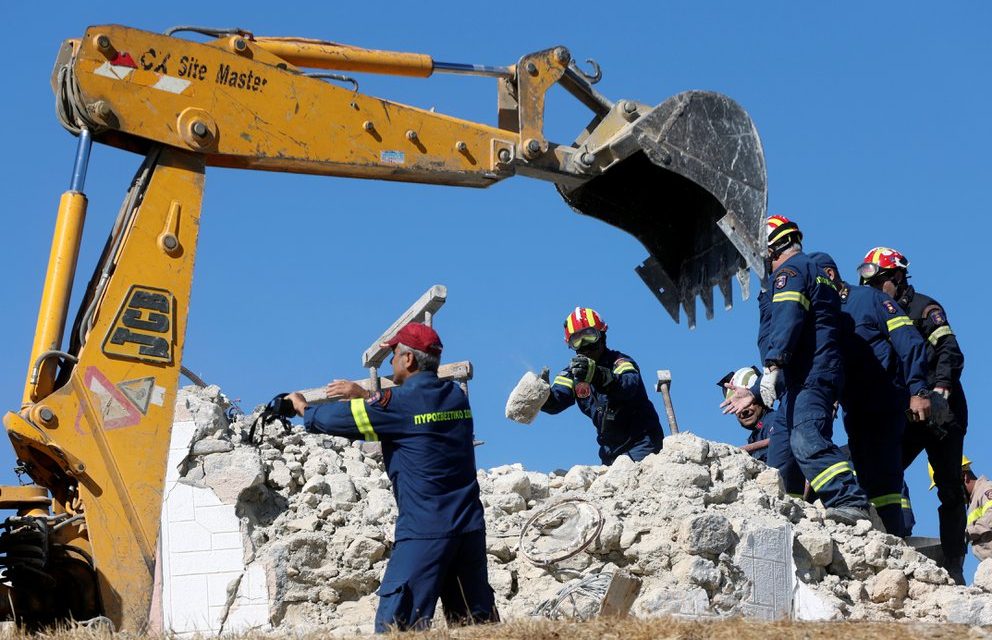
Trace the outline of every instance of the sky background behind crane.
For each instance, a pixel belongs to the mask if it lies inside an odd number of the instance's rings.
[[[967,358],[964,380],[971,413],[966,449],[978,472],[992,475],[991,413],[984,397],[992,382],[989,342],[990,144],[992,140],[989,32],[992,10],[988,3],[689,3],[323,3],[171,2],[86,5],[11,3],[3,8],[4,101],[5,248],[0,254],[5,310],[0,320],[0,398],[11,411],[19,406],[59,195],[68,185],[76,142],[55,120],[49,77],[58,45],[93,24],[119,23],[156,32],[180,24],[246,28],[258,34],[321,38],[365,47],[426,53],[441,61],[509,66],[525,53],[564,44],[578,61],[593,58],[602,66],[601,94],[656,104],[685,89],[714,89],[737,99],[755,120],[764,145],[769,178],[769,211],[795,218],[805,232],[807,249],[831,252],[847,278],[869,247],[893,245],[909,256],[914,285],[943,302]],[[519,176],[485,190],[211,169],[207,178],[184,364],[249,409],[281,391],[318,386],[335,377],[362,378],[361,353],[395,318],[435,282],[448,286],[448,302],[436,319],[447,361],[472,360],[476,370],[469,390],[476,418],[480,467],[516,462],[542,471],[598,462],[594,430],[577,409],[523,427],[502,417],[506,396],[525,370],[564,366],[571,355],[562,341],[562,320],[575,305],[592,306],[610,323],[609,345],[633,355],[652,389],[657,369],[671,369],[679,426],[711,439],[742,444],[747,434],[718,410],[717,379],[730,370],[756,362],[757,307],[753,297],[705,322],[692,331],[673,323],[633,270],[647,255],[635,238],[568,209],[551,185]],[[492,79],[443,76],[423,80],[361,75],[362,92],[495,125],[496,87]],[[90,205],[76,292],[85,286],[140,157],[96,144],[86,185]],[[568,144],[588,122],[590,113],[560,88],[552,89],[545,118],[549,139]],[[922,457],[907,473],[918,520],[916,535],[936,535],[936,496],[927,492],[926,464]],[[14,482],[12,451],[0,446],[0,482]],[[970,555],[966,573],[970,579],[976,564]],[[661,396],[650,393],[663,416]],[[838,420],[837,441],[847,441]]]

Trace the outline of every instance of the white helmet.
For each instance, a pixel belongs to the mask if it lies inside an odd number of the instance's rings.
[[[729,398],[733,391],[732,389],[728,389],[724,385],[728,383],[736,387],[750,388],[761,374],[756,367],[750,367],[744,367],[726,376],[718,383],[724,389],[724,398]]]

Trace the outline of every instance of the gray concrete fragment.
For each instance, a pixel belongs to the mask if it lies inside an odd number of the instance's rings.
[[[550,385],[532,372],[527,371],[522,377],[508,397],[505,408],[505,416],[509,419],[522,424],[531,424],[550,395]]]
[[[973,586],[983,589],[984,591],[992,593],[992,558],[986,558],[981,562],[976,570],[973,581]]]
[[[747,616],[768,620],[785,619],[791,614],[794,576],[792,565],[792,527],[787,524],[774,528],[761,528],[745,530],[735,550],[735,564],[740,567],[745,577],[751,584],[750,594],[742,604],[742,612]]]
[[[689,461],[698,464],[705,462],[709,453],[709,442],[689,432],[681,432],[665,438],[664,445],[664,452],[674,460],[679,461]]]
[[[892,569],[884,569],[875,576],[873,582],[870,586],[870,595],[873,602],[880,603],[888,602],[890,600],[902,600],[908,595],[909,583],[903,571]]]
[[[735,538],[731,524],[727,518],[721,515],[712,513],[704,513],[704,514],[689,518],[683,522],[679,530],[679,539],[684,549],[691,554],[701,554],[718,555],[728,549],[734,542]]]
[[[202,466],[204,475],[203,482],[212,489],[219,499],[226,504],[236,504],[244,491],[262,484],[265,477],[260,457],[254,448],[242,447],[223,455],[211,455],[204,458]]]
[[[192,455],[207,455],[219,453],[226,453],[234,450],[234,444],[228,440],[224,440],[212,437],[196,441],[192,448]]]

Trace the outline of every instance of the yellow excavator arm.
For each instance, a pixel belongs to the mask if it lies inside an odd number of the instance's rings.
[[[711,315],[715,285],[730,305],[732,277],[738,276],[746,296],[748,266],[762,274],[762,233],[766,196],[764,158],[754,125],[741,107],[723,95],[697,91],[680,94],[653,108],[631,100],[612,102],[599,94],[562,46],[534,53],[507,67],[438,62],[423,54],[376,51],[314,40],[257,37],[248,32],[192,29],[213,38],[205,43],[110,24],[88,28],[83,38],[62,44],[52,77],[60,121],[80,139],[71,186],[60,203],[22,407],[3,418],[21,469],[36,485],[0,488],[0,507],[18,511],[0,525],[1,613],[30,626],[105,615],[120,629],[142,630],[148,621],[167,456],[184,342],[205,168],[213,166],[479,187],[519,174],[553,182],[571,207],[634,234],[650,254],[636,270],[676,321],[682,309],[694,324],[696,296]],[[65,343],[68,309],[86,208],[83,184],[92,141],[144,154]],[[491,76],[498,84],[497,124],[488,126],[366,95],[342,71],[426,77],[440,72]],[[591,123],[571,143],[555,143],[544,137],[545,95],[557,83],[592,110]]]

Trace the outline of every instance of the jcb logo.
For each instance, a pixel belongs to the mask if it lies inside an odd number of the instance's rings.
[[[156,363],[171,363],[175,335],[174,316],[174,297],[169,291],[134,285],[129,292],[104,342],[103,350],[106,355]]]

